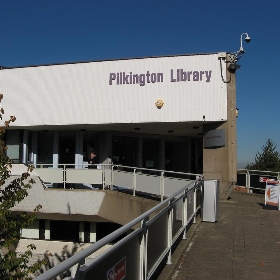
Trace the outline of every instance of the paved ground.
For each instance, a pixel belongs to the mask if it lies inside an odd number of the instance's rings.
[[[184,279],[193,280],[204,280],[250,279],[254,280],[263,279],[268,279],[273,280],[280,279],[280,211],[273,207],[268,207],[264,206],[264,195],[239,193],[234,190],[230,196],[230,200],[219,203],[219,221],[215,223],[200,222],[196,228],[192,237],[180,256],[176,265],[170,266],[171,276],[164,278],[171,280],[180,280]]]

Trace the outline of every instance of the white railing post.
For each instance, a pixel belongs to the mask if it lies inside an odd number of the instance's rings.
[[[80,280],[80,276],[79,269],[81,266],[85,264],[85,259],[81,259],[80,261],[76,263],[72,268],[71,266],[71,278],[76,280]]]
[[[196,186],[194,189],[194,198],[193,196],[194,202],[194,210],[193,208],[194,214],[194,218],[193,223],[196,223],[196,205],[197,193]]]
[[[105,187],[105,166],[102,165],[101,167],[102,171],[102,188],[104,191]]]
[[[63,165],[63,185],[65,190],[66,184],[66,175],[67,177],[66,172],[66,165]]]
[[[133,174],[133,196],[135,196],[136,192],[136,169],[134,169]]]
[[[250,186],[251,188],[250,183],[250,172],[248,169],[247,173],[248,171],[248,185],[247,192],[250,193]]]
[[[140,269],[139,274],[140,280],[146,280],[147,278],[147,253],[148,235],[148,230],[146,225],[147,219],[143,219],[141,223],[142,233],[142,237],[140,243]]]
[[[110,168],[111,171],[110,176],[110,190],[113,190],[113,173],[114,165],[111,165]]]
[[[185,240],[187,239],[186,235],[187,225],[187,220],[188,214],[187,210],[188,194],[188,188],[185,192],[185,195],[183,199],[182,216],[182,221],[184,229],[183,235],[182,239]]]
[[[171,255],[172,241],[172,236],[173,222],[174,208],[173,201],[174,200],[170,201],[171,208],[169,209],[168,218],[168,246],[169,250],[166,264],[168,265],[172,265]]]
[[[163,201],[164,191],[164,173],[162,170],[160,180],[160,189],[161,201]]]

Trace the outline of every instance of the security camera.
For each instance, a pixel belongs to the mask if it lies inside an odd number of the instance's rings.
[[[251,40],[251,38],[247,35],[245,39],[244,39],[248,44]]]

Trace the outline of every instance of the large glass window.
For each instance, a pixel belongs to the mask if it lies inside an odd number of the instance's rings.
[[[75,162],[75,151],[76,145],[75,147],[76,139],[76,132],[60,132],[59,135],[59,164],[74,164]]]
[[[54,134],[51,132],[38,132],[38,142],[37,163],[40,164],[52,164],[53,162],[53,149],[54,139],[53,141]]]
[[[137,164],[136,160],[136,156],[138,149],[138,139],[134,137],[128,137],[114,136],[112,140],[113,140],[112,146],[113,150],[113,163],[116,164],[127,166],[136,166]]]
[[[144,168],[159,169],[159,160],[160,144],[159,139],[143,139],[143,166]]]
[[[189,172],[189,163],[190,159],[188,141],[174,140],[172,141],[166,141],[165,144],[165,170],[167,170],[179,172]]]
[[[50,223],[50,239],[53,240],[70,241],[74,242],[78,242],[79,240],[79,222],[73,221],[61,221],[51,220]]]
[[[86,162],[88,161],[90,152],[93,151],[96,153],[98,159],[100,159],[100,137],[99,133],[91,132],[84,132],[83,135],[83,161]]]
[[[8,130],[10,131],[6,131],[6,145],[8,149],[7,150],[7,156],[15,163],[19,163],[20,161],[20,131],[18,130]]]

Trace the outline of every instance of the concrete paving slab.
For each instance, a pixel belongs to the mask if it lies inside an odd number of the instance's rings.
[[[264,195],[232,192],[229,201],[219,201],[219,208],[220,212],[219,221],[215,223],[200,222],[196,228],[187,246],[182,250],[182,254],[178,257],[178,261],[173,266],[169,275],[165,274],[165,278],[159,277],[159,279],[180,280],[185,279],[189,280],[234,279],[258,280],[259,279],[280,279],[280,212],[274,207],[264,206]]]

